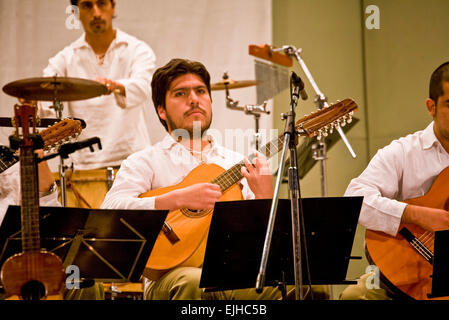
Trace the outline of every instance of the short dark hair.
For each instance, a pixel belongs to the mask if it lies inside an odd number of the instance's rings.
[[[76,6],[78,6],[78,0],[70,0],[71,5]],[[114,5],[115,0],[110,0],[112,2],[110,3]]]
[[[166,94],[169,89],[171,83],[180,76],[187,74],[194,74],[200,77],[206,86],[210,96],[211,94],[210,79],[210,75],[206,68],[202,63],[185,59],[176,58],[171,60],[165,65],[157,69],[154,74],[151,81],[152,97],[153,103],[157,114],[160,121],[166,130],[168,131],[168,127],[165,120],[161,119],[157,111],[158,105],[166,109]]]
[[[443,95],[443,84],[442,86],[443,81],[448,82],[449,82],[449,61],[442,64],[437,68],[435,70],[432,74],[430,79],[429,90],[429,98],[433,100],[435,104],[438,102],[438,98],[442,95]]]

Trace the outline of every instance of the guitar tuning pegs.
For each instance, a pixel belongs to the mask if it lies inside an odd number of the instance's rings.
[[[350,114],[347,118],[346,122],[348,123],[348,124],[352,122],[352,117]]]

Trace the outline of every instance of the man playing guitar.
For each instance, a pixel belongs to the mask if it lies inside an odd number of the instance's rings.
[[[167,136],[160,142],[128,157],[122,164],[113,186],[106,196],[102,208],[145,209],[163,209],[174,210],[187,207],[192,212],[213,209],[214,205],[222,196],[222,190],[218,184],[206,182],[193,183],[187,186],[174,189],[160,195],[140,197],[145,192],[177,184],[190,172],[201,164],[214,164],[228,170],[235,162],[243,160],[243,156],[219,145],[214,137],[206,133],[212,121],[212,111],[210,89],[210,75],[202,63],[179,59],[174,59],[154,73],[152,84],[153,102],[160,120],[168,132]],[[205,298],[274,299],[280,298],[280,291],[275,288],[266,288],[260,295],[253,290],[235,290],[231,292],[211,293],[208,297],[199,287],[202,261],[198,266],[178,266],[151,280],[145,278],[145,299],[201,299]],[[244,178],[237,188],[242,199],[263,198],[271,198],[273,193],[272,179],[265,156],[258,154],[251,165],[245,158],[245,165],[241,169],[241,173]],[[198,219],[193,218],[191,224]]]
[[[416,252],[409,243],[403,242],[415,240],[433,256],[433,233],[438,230],[449,229],[449,216],[447,199],[442,192],[436,192],[438,205],[432,204],[423,195],[430,195],[431,188],[437,184],[436,177],[443,177],[444,170],[449,166],[449,61],[438,67],[431,75],[429,89],[429,97],[426,101],[427,109],[433,120],[425,129],[396,140],[377,152],[361,175],[351,181],[346,191],[345,196],[365,196],[359,221],[367,230],[366,240],[369,261],[378,266],[382,275],[383,284],[388,284],[382,288],[370,289],[365,285],[369,275],[363,276],[355,286],[349,286],[342,294],[341,299],[387,299],[407,296],[417,299],[426,299],[430,289],[421,287],[422,283],[431,283],[429,275],[420,268],[425,268],[430,274],[432,269],[431,256],[427,261]],[[392,246],[377,254],[376,250],[390,241]],[[411,255],[416,255],[416,262],[410,262],[408,254],[409,249]],[[413,234],[413,228],[417,228],[421,235]],[[400,244],[397,252],[394,248],[396,243]],[[419,270],[412,270],[413,266],[419,266]],[[398,270],[389,271],[390,267]],[[391,263],[384,260],[391,259]],[[421,278],[421,274],[427,274]]]

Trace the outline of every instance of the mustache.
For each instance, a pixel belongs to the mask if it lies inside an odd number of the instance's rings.
[[[89,23],[92,25],[98,23],[103,23],[104,25],[105,21],[103,19],[99,18],[95,18]]]
[[[187,111],[186,111],[184,115],[187,116],[188,116],[193,113],[195,112],[199,112],[203,114],[204,115],[206,115],[206,111],[200,107],[198,106],[196,106],[191,108]]]

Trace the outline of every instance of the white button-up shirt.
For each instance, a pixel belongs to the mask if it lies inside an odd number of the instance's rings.
[[[134,154],[129,157],[123,162],[114,182],[112,187],[107,194],[101,208],[108,209],[155,209],[155,197],[138,198],[139,195],[151,190],[174,185],[179,183],[186,177],[189,172],[202,163],[196,158],[181,144],[177,142],[168,134],[164,139],[156,144]],[[227,170],[237,163],[243,160],[242,155],[218,145],[212,136],[212,145],[204,160],[204,163],[213,163],[218,165]],[[242,192],[244,199],[253,199],[254,195],[250,189],[245,178],[241,182],[243,186]]]
[[[98,77],[104,77],[120,83],[126,88],[126,98],[117,94],[105,95],[86,100],[72,101],[64,104],[64,115],[82,119],[86,122],[86,126],[79,138],[80,140],[98,136],[101,141],[102,149],[94,148],[96,152],[92,152],[87,148],[73,153],[72,158],[76,169],[83,170],[120,165],[121,161],[131,154],[151,144],[148,132],[148,112],[155,112],[151,100],[151,80],[155,65],[155,55],[150,47],[142,41],[117,29],[116,37],[112,42],[106,53],[101,65],[93,50],[86,41],[84,34],[77,40],[65,48],[49,60],[49,64],[43,73],[45,77],[57,76],[62,77],[70,77],[94,80]],[[50,103],[40,103],[40,116],[54,118],[56,115]]]
[[[0,224],[1,224],[5,215],[9,205],[19,205],[21,201],[20,182],[20,163],[17,163],[0,174]],[[56,191],[52,193],[39,199],[40,206],[60,206],[60,203],[58,201],[58,193]]]
[[[363,203],[359,219],[359,223],[368,229],[385,232],[393,236],[397,233],[406,204],[401,201],[422,196],[430,189],[435,179],[443,169],[449,166],[449,156],[435,136],[432,122],[425,129],[396,140],[377,152],[361,175],[351,181],[344,196],[364,196]]]

